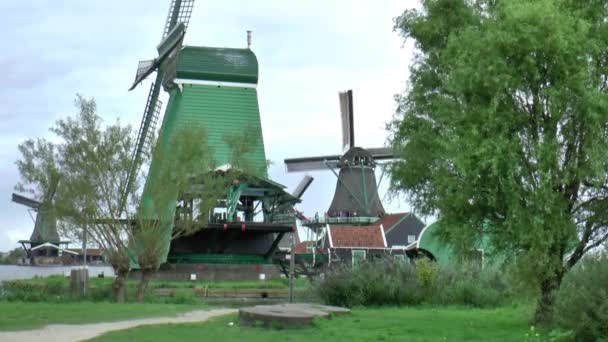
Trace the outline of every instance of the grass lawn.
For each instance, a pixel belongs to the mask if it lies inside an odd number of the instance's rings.
[[[202,336],[208,341],[237,342],[276,341],[345,341],[351,342],[364,341],[523,341],[529,329],[528,320],[531,314],[531,308],[521,306],[495,309],[475,309],[459,307],[436,308],[432,307],[410,308],[364,309],[354,310],[351,315],[318,320],[313,327],[290,329],[269,329],[241,326],[236,315],[217,318],[206,323],[150,326],[109,333],[94,340],[98,342],[105,341],[201,341]],[[233,327],[228,324],[235,321]]]
[[[75,324],[99,322],[123,320],[148,317],[169,316],[184,312],[205,308],[204,306],[163,304],[119,304],[103,302],[59,303],[34,303],[12,302],[0,302],[0,331],[8,331],[30,329],[41,327],[50,324],[64,323],[69,324]]]
[[[206,295],[212,299],[223,298],[230,298],[240,295],[255,298],[261,298],[263,291],[275,297],[287,297],[288,281],[284,279],[274,279],[266,281],[234,281],[212,282],[166,281],[159,280],[150,282],[145,301],[150,304],[185,304],[192,305],[203,304],[207,301]],[[51,276],[44,278],[37,278],[22,280],[5,281],[0,284],[0,301],[41,302],[64,303],[79,302],[70,295],[69,284],[69,278],[61,276]],[[99,302],[113,301],[114,297],[111,288],[114,278],[90,278],[90,290],[82,301]],[[296,286],[296,296],[302,300],[308,300],[310,296],[310,282],[306,279],[297,279]],[[137,284],[137,280],[129,280],[126,285],[127,301],[134,301]]]
[[[202,288],[207,287],[211,289],[288,289],[288,279],[271,279],[273,280],[259,281],[255,280],[251,281],[213,281],[209,282],[201,281],[172,281],[154,280],[150,282],[149,287],[152,288]],[[69,278],[61,276],[50,276],[24,280],[20,280],[20,282],[42,285],[47,285],[52,283],[58,286],[69,288]],[[99,287],[104,286],[110,286],[114,280],[114,277],[98,278],[92,277],[90,280],[90,285]],[[307,288],[311,285],[307,279],[301,278],[297,278],[295,284],[296,288]],[[135,287],[139,281],[135,279],[129,279],[127,283],[129,287]]]

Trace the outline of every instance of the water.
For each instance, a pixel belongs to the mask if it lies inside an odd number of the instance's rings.
[[[46,277],[52,275],[60,275],[69,276],[72,269],[78,269],[83,267],[81,266],[28,266],[6,265],[0,265],[0,281],[20,279],[28,279],[36,277]],[[97,277],[97,275],[103,272],[105,276],[114,276],[111,266],[88,266],[90,277]]]

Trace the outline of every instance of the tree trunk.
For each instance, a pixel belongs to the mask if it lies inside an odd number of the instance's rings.
[[[540,297],[538,300],[534,318],[534,322],[539,325],[546,325],[550,323],[553,317],[553,307],[555,303],[555,299],[557,292],[560,288],[564,273],[561,269],[556,273],[545,277],[541,282],[541,292]]]
[[[153,276],[156,270],[152,269],[146,269],[142,268],[141,271],[141,276],[140,281],[137,287],[137,292],[136,294],[137,302],[142,303],[144,302],[146,290],[147,290],[149,283]]]
[[[126,280],[128,273],[128,271],[121,270],[117,270],[116,273],[116,277],[113,284],[113,287],[116,300],[117,303],[124,303],[126,298]]]

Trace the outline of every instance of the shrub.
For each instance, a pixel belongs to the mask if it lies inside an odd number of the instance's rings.
[[[387,304],[398,305],[410,305],[419,303],[422,298],[413,267],[408,264],[390,260],[380,260],[382,261],[366,262],[355,268],[343,266],[326,275],[325,279],[315,283],[315,290],[318,296],[323,302],[333,305],[346,306],[350,307],[360,305],[383,305]]]
[[[327,274],[324,279],[315,283],[314,288],[318,297],[325,303],[332,305],[348,306],[367,305],[377,306],[384,305],[416,305],[422,303],[464,305],[479,307],[494,307],[511,298],[514,294],[509,277],[499,269],[491,269],[479,270],[478,266],[463,265],[449,268],[440,268],[433,262],[424,259],[417,261],[416,266],[388,260],[375,261],[364,263],[357,268],[347,267],[341,267]]]
[[[47,291],[49,295],[63,295],[69,288],[69,282],[67,278],[63,276],[59,276],[51,276],[45,279],[45,283]]]
[[[434,291],[436,287],[439,273],[439,268],[437,264],[428,259],[424,258],[416,262],[416,278],[418,283],[421,287],[429,290],[430,291]]]
[[[450,268],[444,268],[439,271],[437,282],[436,291],[428,301],[437,304],[450,304],[465,305],[477,307],[495,307],[513,297],[514,293],[511,280],[507,273],[498,268],[486,268],[481,271],[477,265],[461,264]]]
[[[107,284],[103,284],[95,286],[91,285],[87,294],[86,293],[86,298],[90,300],[95,302],[104,301],[114,301],[115,297],[112,286]]]
[[[608,254],[593,256],[585,259],[566,276],[558,294],[554,314],[555,321],[561,328],[573,331],[577,340],[584,341],[594,341],[608,338]]]
[[[49,299],[49,293],[47,284],[41,283],[35,283],[23,280],[13,280],[3,282],[3,298],[10,301],[24,301],[28,302],[37,301],[43,301]]]

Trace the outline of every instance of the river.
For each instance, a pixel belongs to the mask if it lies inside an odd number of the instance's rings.
[[[82,268],[82,266],[29,266],[7,265],[0,265],[0,281],[20,279],[28,279],[36,277],[46,277],[52,275],[60,275],[69,276],[71,269],[75,269]],[[105,276],[113,276],[114,274],[110,266],[88,266],[90,277],[97,277],[102,271]]]

